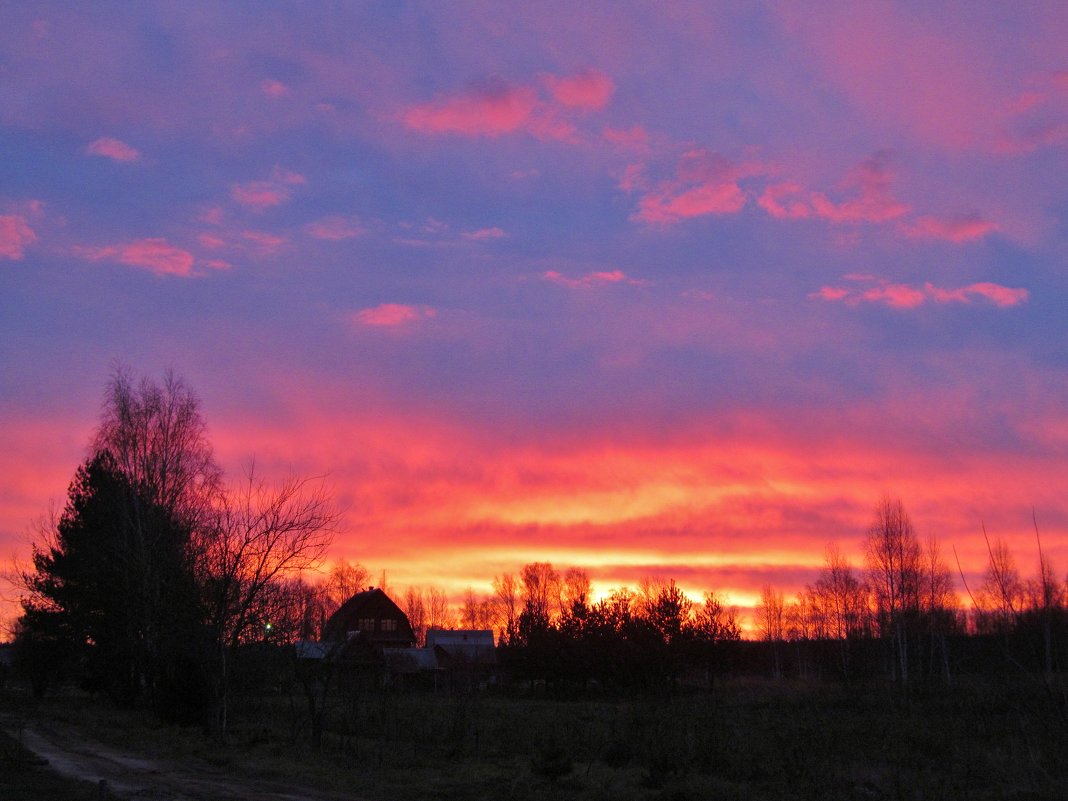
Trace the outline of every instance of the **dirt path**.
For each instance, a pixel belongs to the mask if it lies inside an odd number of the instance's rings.
[[[107,782],[109,798],[162,801],[361,801],[356,796],[322,791],[286,782],[235,776],[216,768],[145,757],[120,751],[85,737],[83,733],[59,724],[38,722],[22,729],[22,742],[25,748],[47,761],[51,769],[61,775],[97,784],[102,780]],[[0,726],[17,738],[17,728],[13,721],[0,717]]]

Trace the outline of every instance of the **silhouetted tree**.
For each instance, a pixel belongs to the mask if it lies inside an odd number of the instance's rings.
[[[331,540],[339,517],[322,480],[291,478],[272,488],[258,478],[251,466],[243,483],[226,496],[211,535],[206,540],[200,568],[207,601],[208,618],[217,644],[219,661],[216,720],[219,733],[225,736],[228,723],[228,703],[230,690],[229,653],[244,641],[261,639],[265,628],[272,623],[272,601],[278,584],[318,565]]]
[[[500,576],[495,576],[493,580],[494,600],[495,600],[497,637],[499,643],[509,643],[518,636],[518,621],[520,609],[518,585],[514,575],[509,573],[505,573]]]
[[[428,627],[427,612],[422,589],[416,586],[409,586],[399,604],[406,615],[412,628],[416,646],[421,647],[425,644],[426,632]]]
[[[777,591],[770,585],[764,585],[761,594],[761,600],[757,608],[757,616],[758,628],[763,639],[771,644],[774,663],[773,668],[774,675],[779,679],[782,675],[782,669],[779,645],[784,640],[785,630],[785,616],[784,599],[782,593]]]
[[[161,385],[146,379],[135,386],[128,372],[120,368],[108,383],[100,425],[93,437],[92,456],[74,477],[67,507],[54,528],[35,549],[34,572],[27,576],[26,631],[39,624],[45,610],[68,616],[72,635],[89,643],[93,660],[106,665],[101,680],[111,694],[126,705],[145,701],[176,713],[190,687],[177,688],[197,672],[201,614],[194,577],[218,496],[220,472],[213,459],[197,398],[183,382],[168,372]]]
[[[370,571],[358,562],[339,559],[332,564],[325,583],[327,603],[330,615],[355,594],[368,588],[370,579]]]
[[[915,534],[912,522],[901,501],[886,496],[877,504],[874,521],[869,528],[866,549],[866,562],[881,635],[891,643],[891,674],[904,683],[909,679],[909,652],[910,636],[919,616],[922,575],[921,548]]]

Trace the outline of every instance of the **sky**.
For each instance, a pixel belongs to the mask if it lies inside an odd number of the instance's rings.
[[[535,560],[588,568],[598,593],[649,576],[673,578],[696,599],[709,589],[748,609],[767,583],[789,596],[815,580],[829,542],[861,565],[865,533],[881,496],[900,497],[921,536],[937,535],[949,563],[977,582],[987,555],[981,529],[1008,542],[1026,575],[1038,564],[1034,525],[1061,576],[1068,566],[1068,5],[1053,2],[554,3],[0,2],[0,556],[26,560],[36,518],[62,502],[99,417],[104,389],[117,364],[158,380],[170,368],[197,391],[219,463],[236,482],[252,460],[267,477],[325,476],[345,514],[329,558],[358,560],[397,588],[413,584],[488,591],[493,576]]]

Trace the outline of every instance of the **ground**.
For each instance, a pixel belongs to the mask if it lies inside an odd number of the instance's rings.
[[[109,798],[162,801],[358,801],[357,796],[314,789],[288,782],[242,775],[202,762],[147,757],[114,748],[92,739],[79,727],[53,722],[37,722],[21,726],[13,715],[0,716],[0,723],[6,734],[5,751],[10,753],[21,740],[21,754],[8,756],[0,764],[0,775],[5,777],[4,785],[20,795],[9,795],[7,790],[0,788],[0,799],[32,798],[69,799]]]

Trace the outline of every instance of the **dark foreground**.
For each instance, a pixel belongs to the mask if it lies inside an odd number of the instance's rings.
[[[281,697],[248,699],[226,746],[210,739],[200,729],[163,726],[142,713],[120,712],[76,691],[35,703],[16,686],[0,694],[0,714],[9,733],[20,726],[70,753],[105,753],[139,772],[134,786],[112,777],[108,787],[116,796],[201,799],[215,798],[496,799],[882,799],[1062,799],[1068,797],[1068,721],[1063,684],[1023,676],[1018,680],[986,678],[904,697],[882,684],[849,685],[743,680],[724,682],[714,692],[692,691],[627,698],[548,699],[491,694],[365,693],[332,712],[320,748],[311,749],[303,732],[294,731],[291,701]],[[96,777],[88,767],[87,783],[68,782],[15,756],[8,737],[0,759],[0,799],[96,799]],[[61,768],[62,756],[49,757]]]

